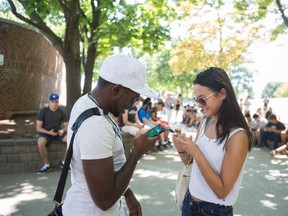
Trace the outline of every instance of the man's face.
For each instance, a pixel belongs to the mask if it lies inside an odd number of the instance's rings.
[[[50,101],[49,106],[52,111],[56,111],[58,108],[58,101],[56,100],[52,100],[54,101]]]
[[[163,108],[164,107],[160,104],[158,104],[157,107],[157,111],[161,111]]]

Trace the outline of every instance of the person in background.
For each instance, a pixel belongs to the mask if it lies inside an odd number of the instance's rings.
[[[167,128],[171,128],[170,127],[166,121],[157,116],[157,114],[160,110],[161,112],[165,106],[166,105],[162,102],[164,101],[158,101],[152,109],[151,112],[151,119],[155,122],[162,125]],[[163,132],[165,144],[164,147],[167,147],[172,148],[171,141],[169,139],[169,132],[170,131],[166,130]]]
[[[272,107],[269,107],[267,111],[265,113],[265,117],[268,121],[269,119],[269,117],[272,113],[273,115],[273,112]]]
[[[269,99],[268,95],[264,95],[263,102],[263,108],[264,114],[268,109]]]
[[[98,108],[100,115],[95,115],[85,120],[79,128],[74,140],[73,147],[73,154],[71,162],[71,186],[68,191],[62,208],[64,216],[78,216],[82,215],[89,216],[99,215],[104,216],[109,216],[113,215],[122,216],[127,215],[124,209],[121,197],[124,196],[129,211],[128,215],[142,215],[141,207],[129,185],[129,184],[138,161],[145,153],[153,148],[156,140],[160,137],[148,138],[148,133],[143,134],[135,140],[134,147],[128,159],[126,159],[119,127],[115,121],[113,116],[117,117],[123,113],[125,109],[129,109],[135,102],[140,99],[140,94],[151,97],[156,97],[157,95],[146,88],[146,66],[138,60],[131,56],[120,54],[116,54],[105,59],[99,70],[99,78],[96,87],[89,93],[79,98],[73,106],[68,128],[68,141],[71,139],[72,133],[71,127],[79,115],[84,111],[91,108]]]
[[[248,95],[245,100],[244,103],[244,114],[252,112],[251,111],[251,97],[252,96]]]
[[[238,104],[232,85],[226,72],[222,68],[211,67],[203,72],[199,73],[193,82],[194,86],[195,100],[203,111],[204,118],[198,130],[195,141],[194,142],[191,136],[188,137],[179,130],[173,135],[173,142],[176,148],[180,158],[185,165],[189,164],[193,160],[191,176],[189,186],[183,202],[182,212],[182,216],[215,215],[229,216],[233,215],[233,206],[237,199],[243,177],[245,164],[247,157],[252,146],[252,135],[245,119]]]
[[[284,130],[281,133],[281,139],[282,145],[275,149],[271,151],[271,155],[274,156],[277,154],[281,154],[288,155],[288,151],[287,153],[288,147],[288,129]]]
[[[253,145],[256,145],[257,141],[256,133],[258,128],[257,129],[257,124],[256,120],[251,117],[250,113],[247,113],[243,116],[245,116],[248,126],[253,136]]]
[[[277,116],[275,114],[271,114],[268,119],[268,123],[261,133],[260,134],[260,146],[258,147],[265,147],[269,148],[267,141],[269,140],[273,141],[273,149],[277,149],[279,144],[280,141],[281,143],[281,135],[282,131],[286,129],[285,125],[281,122],[277,120]]]
[[[157,121],[153,121],[152,118],[152,103],[150,98],[146,98],[143,102],[143,105],[138,112],[138,116],[141,123],[145,125],[144,128],[149,130],[159,124]],[[166,146],[165,140],[164,133],[162,133],[159,135],[160,139],[155,144],[156,149],[160,151],[163,151],[163,148],[168,148],[168,146]]]
[[[141,134],[145,133],[144,124],[143,124],[139,121],[138,114],[137,106],[139,103],[139,101],[136,101],[129,109],[125,109],[125,113],[122,114],[122,116],[120,116],[121,120],[121,128],[124,133],[128,133],[134,136],[134,139],[137,139]]]
[[[182,106],[182,94],[178,94],[178,97],[176,98],[175,105],[175,123],[177,123],[178,114],[180,109]]]
[[[255,121],[255,125],[256,129],[254,144],[257,146],[261,145],[260,144],[260,135],[261,133],[264,129],[268,122],[268,120],[257,113],[254,113],[256,114],[252,114],[254,115],[252,116]]]
[[[49,106],[41,109],[38,113],[36,124],[36,130],[38,134],[37,144],[39,153],[44,163],[44,164],[37,172],[37,174],[43,174],[53,169],[52,168],[48,158],[48,155],[46,147],[52,140],[58,140],[64,143],[67,143],[67,138],[66,134],[68,123],[68,117],[64,109],[59,107],[59,96],[54,93],[49,96]],[[60,167],[63,168],[66,154],[65,150],[64,158],[60,163]]]
[[[165,103],[165,109],[167,117],[167,123],[170,124],[170,122],[172,114],[174,107],[174,100],[172,96],[174,95],[172,93],[168,93],[166,96]]]

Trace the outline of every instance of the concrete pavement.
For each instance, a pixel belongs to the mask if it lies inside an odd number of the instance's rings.
[[[247,161],[244,177],[238,200],[234,208],[234,215],[253,216],[268,216],[273,215],[282,216],[287,215],[288,193],[288,163],[287,156],[280,155],[272,158],[268,150],[254,148],[251,152]],[[174,189],[178,171],[182,166],[179,158],[174,148],[161,152],[153,152],[145,156],[139,161],[130,184],[130,186],[141,203],[144,216],[172,216],[181,215],[174,202]],[[34,173],[4,174],[0,175],[0,216],[26,216],[31,215],[44,216],[48,214],[54,206],[52,202],[60,174],[60,168],[56,168],[55,170],[43,175],[38,175]],[[180,126],[188,133],[195,134],[195,129],[187,129],[180,125],[173,125],[173,128]],[[70,184],[70,180],[67,180],[66,190]]]

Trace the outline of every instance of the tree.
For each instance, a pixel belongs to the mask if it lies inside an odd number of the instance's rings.
[[[234,66],[232,67],[231,68],[230,79],[234,89],[236,95],[238,95],[238,96],[245,93],[252,96],[253,94],[253,87],[254,81],[253,76],[253,72],[248,70],[246,67],[242,66]]]
[[[243,19],[248,19],[252,21],[253,22],[259,22],[260,20],[264,20],[269,15],[273,15],[273,16],[275,20],[274,22],[276,25],[272,31],[273,35],[272,39],[274,40],[279,34],[287,34],[288,32],[288,16],[287,18],[288,2],[285,0],[235,0],[233,3],[238,12],[241,14]]]
[[[215,1],[198,1],[192,4],[188,1],[183,1],[181,6],[182,10],[186,15],[186,22],[190,23],[187,33],[183,36],[179,36],[180,39],[175,47],[171,58],[169,64],[175,74],[180,74],[185,71],[189,73],[194,74],[210,66],[216,66],[227,70],[232,66],[238,64],[245,63],[244,55],[251,43],[261,35],[261,25],[252,25],[247,21],[240,21],[240,15],[231,7],[231,3],[224,3],[224,1],[218,0]]]
[[[81,96],[81,63],[83,67],[85,75],[85,81],[83,93],[90,92],[95,62],[96,63],[114,51],[115,47],[120,48],[137,46],[146,52],[152,53],[157,51],[162,45],[165,40],[169,39],[168,20],[173,18],[174,14],[173,7],[168,5],[165,0],[148,0],[143,3],[137,3],[129,4],[124,0],[115,1],[109,0],[75,0],[71,1],[63,0],[8,0],[12,13],[19,19],[36,28],[46,36],[63,57],[66,67],[67,101],[67,109],[70,110],[73,104]],[[17,3],[21,4],[23,8],[19,8]],[[55,27],[60,27],[60,30]]]
[[[269,82],[265,87],[263,91],[262,92],[262,96],[267,95],[270,97],[288,97],[288,85],[287,83],[279,82]]]

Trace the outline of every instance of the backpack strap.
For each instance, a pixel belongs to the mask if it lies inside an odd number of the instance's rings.
[[[69,168],[73,153],[73,143],[75,135],[83,122],[88,118],[94,115],[101,115],[98,108],[96,107],[94,107],[86,110],[80,114],[71,128],[73,132],[70,142],[68,150],[66,156],[64,166],[62,170],[60,178],[58,184],[56,192],[54,197],[54,201],[56,204],[56,206],[60,205],[62,201],[63,194],[65,186]]]

